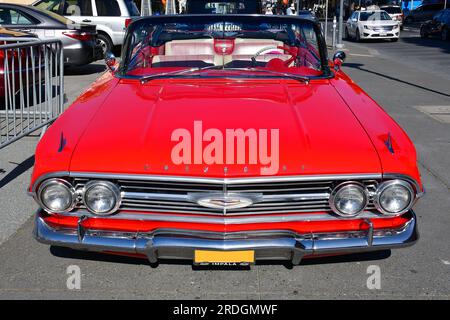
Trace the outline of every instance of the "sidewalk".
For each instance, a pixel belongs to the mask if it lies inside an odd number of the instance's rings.
[[[38,207],[34,200],[27,193],[27,189],[34,164],[34,152],[42,130],[38,130],[32,134],[23,138],[0,150],[0,245],[5,241],[19,229],[25,223]],[[69,104],[92,82],[94,81],[105,68],[102,61],[98,61],[87,66],[73,69],[66,72],[65,79],[65,91]]]

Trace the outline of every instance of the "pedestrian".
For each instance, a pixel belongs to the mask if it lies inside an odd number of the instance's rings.
[[[296,15],[296,9],[294,3],[291,3],[290,7],[287,8],[286,13],[288,15]]]

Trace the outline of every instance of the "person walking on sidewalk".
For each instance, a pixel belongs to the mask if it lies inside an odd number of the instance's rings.
[[[286,13],[288,15],[296,15],[296,9],[294,3],[291,3],[290,7],[287,8]]]

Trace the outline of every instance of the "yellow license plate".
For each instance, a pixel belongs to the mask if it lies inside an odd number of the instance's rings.
[[[239,251],[221,251],[199,250],[195,250],[195,254],[194,261],[197,264],[222,263],[254,263],[255,259],[253,250]]]

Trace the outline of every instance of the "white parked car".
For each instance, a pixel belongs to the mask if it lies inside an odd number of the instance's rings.
[[[355,39],[357,42],[365,39],[389,39],[392,41],[398,41],[400,34],[400,27],[399,22],[393,20],[385,10],[375,10],[373,11],[355,11],[346,22],[345,31],[345,35],[346,39]]]
[[[121,45],[123,44],[126,27],[133,17],[141,15],[134,1],[135,0],[38,0],[31,5],[48,10],[71,19],[73,21],[79,23],[96,25],[98,34],[98,41],[104,53],[112,50],[113,46]]]

